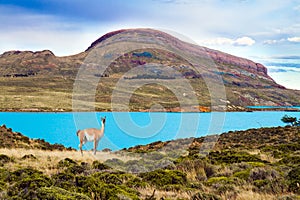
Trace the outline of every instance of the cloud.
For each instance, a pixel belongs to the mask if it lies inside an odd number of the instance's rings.
[[[223,37],[219,38],[217,38],[205,40],[199,41],[200,44],[205,45],[215,45],[219,46],[226,45],[243,46],[251,46],[255,44],[255,40],[249,37],[241,37],[236,39],[232,39]]]
[[[267,40],[263,41],[263,44],[266,45],[270,45],[279,44],[284,42],[288,40],[284,38],[280,39]]]
[[[300,43],[300,37],[291,37],[287,39],[290,43],[291,42]]]
[[[277,39],[269,40],[265,40],[263,43],[263,44],[268,45],[273,45],[282,43],[286,42],[295,43],[300,43],[300,37],[289,37],[287,38]]]
[[[280,41],[276,40],[265,40],[263,43],[263,44],[270,45],[276,44]]]
[[[241,46],[251,46],[255,44],[255,40],[251,39],[253,38],[247,37],[240,37],[242,38],[238,38],[235,42],[234,45]]]

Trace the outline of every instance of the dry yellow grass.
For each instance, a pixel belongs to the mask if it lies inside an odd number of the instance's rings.
[[[31,149],[10,149],[2,148],[0,150],[0,154],[4,154],[10,157],[14,158],[14,162],[7,163],[6,168],[13,170],[26,167],[31,167],[38,170],[43,171],[47,175],[51,175],[57,173],[59,169],[56,167],[59,161],[68,158],[80,162],[92,163],[93,161],[98,160],[104,162],[109,159],[116,158],[125,161],[132,159],[132,157],[111,152],[99,152],[95,155],[90,151],[84,151],[82,157],[79,151],[50,151]],[[22,157],[26,155],[30,155],[31,154],[37,158],[35,159],[22,159]]]
[[[250,190],[248,191],[246,191],[240,192],[237,196],[236,200],[253,200],[251,199],[256,200],[273,200],[277,199],[276,196],[268,194],[256,193]]]
[[[156,199],[190,199],[191,195],[189,192],[184,192],[172,191],[168,191],[158,190],[154,188],[150,187],[146,187],[148,188],[140,188],[139,191],[144,200],[146,197],[150,197],[153,193],[154,191],[155,189],[155,192],[154,194]]]

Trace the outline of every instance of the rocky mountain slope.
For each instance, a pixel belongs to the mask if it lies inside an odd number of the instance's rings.
[[[180,85],[182,78],[188,80],[197,99],[182,107],[173,91],[165,87],[153,84],[141,86],[132,95],[130,99],[130,110],[144,110],[150,109],[152,105],[159,103],[168,110],[175,111],[188,111],[192,110],[209,111],[212,104],[221,106],[217,109],[236,110],[243,110],[246,106],[255,105],[288,106],[300,104],[300,91],[289,90],[278,84],[268,75],[266,67],[253,61],[192,44],[184,42],[166,33],[150,29],[129,29],[108,33],[98,39],[84,52],[72,56],[58,57],[48,50],[38,52],[24,51],[9,51],[0,55],[0,88],[3,92],[0,102],[0,110],[71,110],[73,86],[79,69],[83,67],[88,71],[90,70],[94,78],[101,78],[96,88],[96,110],[111,110],[110,100],[117,83],[120,79],[135,80],[161,80],[173,85]],[[126,42],[131,40],[139,40],[143,43],[164,44],[167,48],[150,47],[146,48],[138,48],[120,55],[105,55],[116,57],[103,72],[97,71],[97,63],[87,63],[93,54],[115,42]],[[211,87],[220,80],[225,87],[225,93],[224,98],[211,99]],[[142,66],[142,70],[138,71],[133,75],[127,76],[128,72],[138,66]],[[167,67],[177,73],[166,72]]]

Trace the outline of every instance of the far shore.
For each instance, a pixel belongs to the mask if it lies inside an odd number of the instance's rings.
[[[6,109],[0,109],[0,112],[28,112],[55,113],[59,113],[80,112],[157,112],[178,113],[200,113],[221,112],[245,112],[266,111],[277,111],[296,112],[300,112],[300,109],[292,107],[276,107],[278,106],[270,107],[263,107],[262,105],[262,108],[256,107],[258,108],[252,108],[242,107],[235,109],[218,109],[212,110],[208,108],[207,110],[203,111],[204,110],[188,109],[184,109],[176,108],[160,110],[146,109],[141,109],[126,111],[122,111],[102,110],[98,110],[98,109],[93,111],[89,110],[83,110],[77,111],[79,110],[63,109],[44,109],[38,108]]]

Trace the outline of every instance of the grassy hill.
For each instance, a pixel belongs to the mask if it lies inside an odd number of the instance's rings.
[[[0,159],[1,163],[0,170],[0,199],[113,199],[192,199],[208,200],[223,199],[244,200],[248,199],[277,200],[299,199],[300,169],[300,127],[285,127],[252,129],[245,131],[232,132],[221,134],[212,151],[208,151],[204,154],[198,150],[204,145],[215,140],[218,136],[211,136],[207,138],[195,138],[166,142],[158,142],[147,145],[134,147],[117,152],[97,152],[98,157],[94,157],[86,151],[82,158],[79,152],[72,151],[38,150],[19,148],[24,143],[22,134],[14,133],[2,126],[1,131],[1,139],[6,140],[14,141],[15,149],[10,141],[9,149],[0,149]],[[184,154],[174,157],[180,146],[187,144],[189,144]],[[161,163],[161,167],[151,170],[154,165],[159,166]],[[173,147],[173,151],[167,149],[168,145]],[[128,157],[134,153],[142,156],[136,156]],[[140,165],[145,167],[136,167]]]

